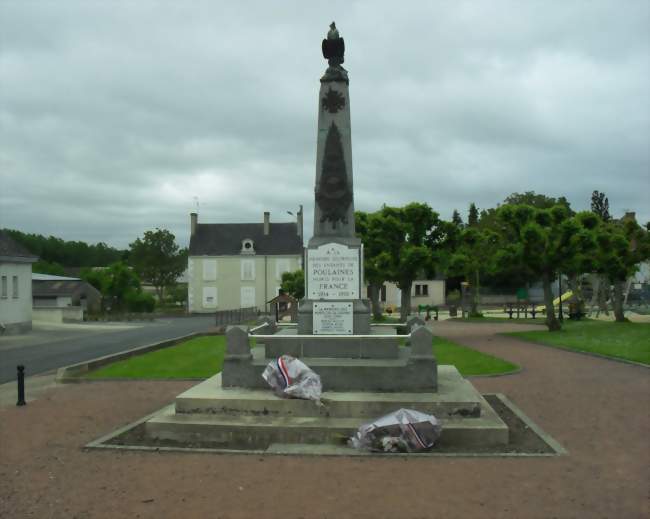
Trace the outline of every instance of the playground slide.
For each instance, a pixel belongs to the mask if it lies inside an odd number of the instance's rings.
[[[560,300],[561,299],[563,303],[565,302],[573,296],[573,291],[569,290],[553,301],[553,304],[554,308],[559,306]],[[545,311],[545,306],[541,306],[540,305],[539,310],[541,312]]]

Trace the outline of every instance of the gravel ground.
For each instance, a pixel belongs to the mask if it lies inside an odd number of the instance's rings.
[[[129,452],[84,450],[82,445],[165,405],[193,382],[97,382],[46,389],[39,398],[20,409],[12,405],[0,407],[0,518],[43,518],[275,518],[422,518],[426,517],[465,518],[649,518],[650,458],[649,425],[650,369],[530,344],[514,338],[493,335],[498,331],[523,330],[525,325],[435,323],[436,333],[522,365],[523,371],[514,375],[472,380],[482,392],[503,392],[570,452],[567,456],[548,458],[502,458],[360,459]]]

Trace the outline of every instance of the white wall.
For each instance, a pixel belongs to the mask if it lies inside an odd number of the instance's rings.
[[[39,322],[58,323],[74,321],[83,321],[83,315],[84,313],[82,307],[78,306],[59,307],[53,306],[49,306],[45,307],[33,307],[33,320]]]
[[[242,308],[242,301],[246,306],[251,302],[260,310],[266,309],[266,302],[277,295],[277,289],[281,283],[282,270],[293,271],[301,269],[301,257],[297,255],[267,256],[254,255],[238,255],[234,256],[193,256],[188,259],[188,308],[191,313],[211,313],[215,311]],[[205,293],[213,297],[211,305],[206,304]],[[242,261],[252,263],[252,267],[242,267]],[[254,274],[253,279],[246,279],[250,274]]]
[[[411,305],[414,310],[419,305],[445,305],[445,280],[418,280],[413,282],[411,290]],[[390,282],[386,282],[386,301],[382,303],[385,306],[394,306],[399,307],[401,304],[401,290],[397,287],[395,283]],[[428,285],[428,295],[424,296],[416,296],[416,285]]]
[[[0,291],[2,276],[6,276],[7,280],[7,297],[3,298],[0,292],[0,321],[4,326],[9,325],[23,323],[31,323],[32,317],[32,294],[31,263],[0,263]],[[13,277],[18,276],[18,298],[13,298]]]

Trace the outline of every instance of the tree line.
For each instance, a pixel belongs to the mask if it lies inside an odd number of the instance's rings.
[[[649,223],[642,227],[630,216],[614,220],[609,213],[609,202],[604,193],[593,191],[590,211],[575,212],[565,197],[555,198],[533,192],[513,193],[496,207],[479,211],[474,202],[469,205],[466,223],[455,209],[450,221],[443,220],[428,204],[414,202],[401,207],[384,206],[376,212],[355,212],[356,230],[364,245],[364,272],[374,316],[381,317],[380,290],[384,282],[394,282],[401,291],[401,319],[405,320],[411,307],[411,287],[416,279],[430,279],[437,274],[464,279],[471,288],[470,315],[479,315],[480,287],[487,286],[514,289],[541,282],[543,288],[546,322],[550,331],[560,330],[561,325],[554,311],[552,284],[560,275],[566,276],[576,299],[581,304],[580,278],[584,274],[596,274],[614,288],[612,300],[616,321],[623,321],[623,288],[626,281],[636,270],[639,264],[650,259]],[[286,288],[290,291],[301,280],[288,273]]]
[[[175,290],[176,279],[182,274],[187,265],[187,250],[179,247],[175,240],[174,234],[164,229],[156,229],[145,233],[129,245],[129,249],[121,250],[109,246],[104,243],[90,244],[78,241],[68,241],[52,236],[47,237],[37,234],[29,234],[14,230],[6,230],[11,236],[40,259],[33,265],[33,272],[65,276],[65,268],[82,267],[78,276],[91,284],[101,292],[104,297],[105,306],[113,311],[152,311],[155,304],[154,298],[142,291],[142,282],[150,283],[154,288],[159,302],[164,302],[167,291],[171,291],[173,299],[182,301],[186,299],[186,290]]]
[[[576,297],[580,298],[579,278],[586,273],[599,274],[614,287],[613,298],[614,313],[617,321],[623,321],[623,286],[640,263],[650,259],[649,223],[642,227],[632,218],[612,219],[607,198],[603,193],[593,191],[590,211],[574,212],[565,197],[555,198],[531,192],[512,194],[495,208],[479,211],[474,202],[469,206],[467,222],[463,222],[459,212],[454,210],[451,221],[444,221],[427,203],[410,203],[403,207],[384,207],[373,213],[358,212],[356,216],[357,232],[364,245],[364,267],[374,314],[380,313],[379,291],[384,281],[394,282],[401,291],[401,316],[404,320],[410,308],[411,286],[416,279],[431,279],[437,272],[450,277],[462,276],[472,288],[471,313],[477,314],[481,286],[486,283],[494,286],[519,287],[541,281],[543,287],[546,322],[550,330],[559,330],[561,326],[555,314],[553,305],[552,284],[560,274],[567,276]]]

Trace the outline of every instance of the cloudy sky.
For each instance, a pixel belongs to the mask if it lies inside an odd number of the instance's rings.
[[[319,79],[326,67],[319,45],[333,19],[346,41],[346,67],[349,71],[356,209],[369,210],[416,201],[427,202],[446,219],[456,207],[465,216],[470,201],[483,208],[495,206],[511,193],[531,190],[553,196],[566,195],[575,209],[587,209],[593,189],[607,193],[614,216],[633,209],[642,223],[650,219],[650,3],[646,1],[458,1],[198,2],[56,1],[0,0],[0,227],[125,247],[147,229],[169,228],[183,246],[189,238],[189,213],[198,205],[201,222],[261,222],[263,210],[271,211],[271,221],[290,221],[299,204],[305,205],[305,235],[311,236]]]

